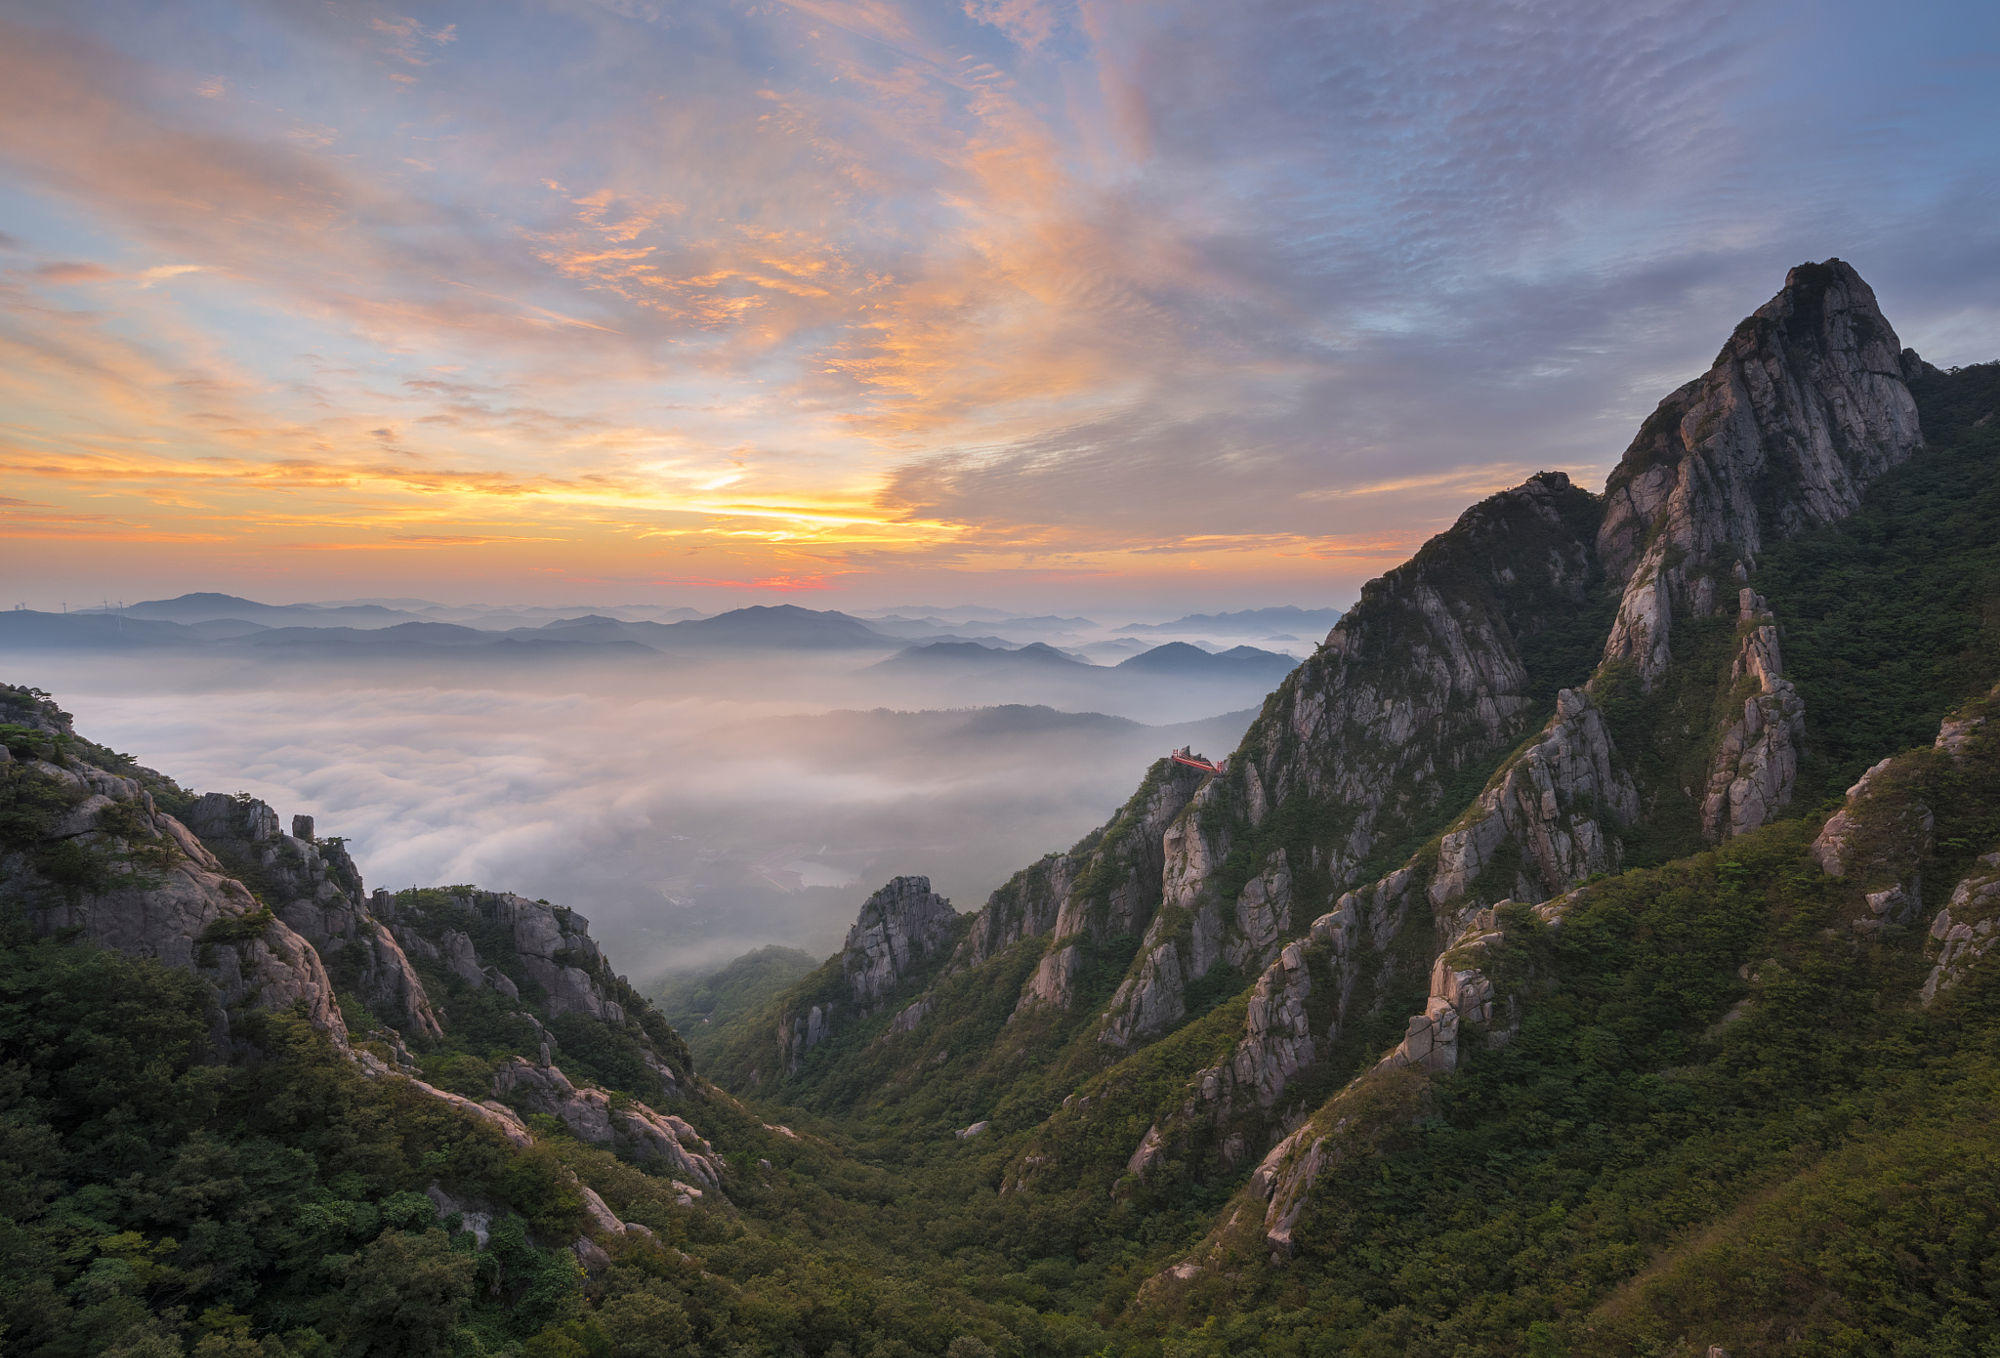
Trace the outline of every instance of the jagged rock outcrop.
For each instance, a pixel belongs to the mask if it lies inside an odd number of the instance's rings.
[[[1069,1003],[1082,962],[1081,947],[1072,943],[1057,947],[1043,956],[1023,988],[1012,1017],[1018,1017],[1037,1008],[1063,1008]]]
[[[1296,797],[1311,803],[1319,825],[1310,865],[1293,859],[1294,876],[1309,865],[1345,887],[1385,832],[1405,831],[1439,809],[1445,783],[1456,771],[1492,758],[1524,737],[1535,718],[1526,645],[1558,616],[1587,608],[1600,578],[1594,549],[1600,513],[1596,499],[1557,473],[1545,473],[1476,505],[1407,564],[1368,584],[1320,649],[1283,683],[1230,761],[1216,793],[1250,825]]]
[[[1848,864],[1856,849],[1865,805],[1872,800],[1877,790],[1877,781],[1883,779],[1895,761],[1892,755],[1881,760],[1864,772],[1858,780],[1846,790],[1844,803],[1825,823],[1811,846],[1811,854],[1823,871],[1836,878],[1846,876]]]
[[[947,900],[932,891],[927,876],[901,876],[893,879],[865,901],[833,966],[839,981],[819,983],[819,990],[780,1013],[777,1033],[781,1065],[787,1073],[797,1073],[807,1053],[831,1036],[843,1010],[855,1017],[865,1017],[890,998],[913,970],[934,959],[957,940],[962,919]],[[928,1010],[920,1003],[905,1008],[891,1026],[892,1032],[912,1032]]]
[[[953,941],[959,917],[946,899],[933,892],[926,876],[895,877],[866,901],[848,935],[841,958],[841,967],[853,1003],[865,1011],[889,993],[912,969]]]
[[[1554,619],[1589,608],[1600,575],[1595,558],[1599,503],[1560,474],[1546,473],[1476,505],[1406,565],[1369,584],[1317,653],[1284,681],[1221,774],[1208,778],[1165,832],[1160,906],[1134,962],[1102,1016],[1097,1035],[1104,1050],[1120,1051],[1164,1033],[1186,1014],[1185,989],[1224,959],[1243,970],[1272,967],[1297,921],[1302,878],[1321,901],[1348,888],[1384,834],[1405,837],[1442,817],[1445,785],[1466,767],[1493,759],[1533,728],[1538,638]],[[1242,1054],[1260,1099],[1276,1097],[1307,1052],[1290,1034],[1252,1031]],[[1373,952],[1385,951],[1406,919],[1412,877],[1401,870],[1363,893],[1395,901],[1393,909],[1354,912]],[[1538,836],[1552,860],[1609,856],[1581,819],[1572,824],[1565,817]],[[1616,797],[1613,771],[1563,744],[1573,733],[1563,726],[1546,754],[1557,773],[1580,785],[1591,776]],[[1200,1074],[1216,1108],[1233,1107],[1234,1062]],[[1234,890],[1223,886],[1225,865],[1248,848],[1257,854],[1255,871]],[[1280,824],[1312,826],[1310,838],[1271,835]],[[1329,993],[1347,994],[1354,977],[1328,974]],[[1541,765],[1528,762],[1516,780],[1530,780]]]
[[[1016,1015],[1040,1008],[1066,1009],[1074,999],[1073,988],[1082,960],[1080,940],[1098,942],[1144,930],[1160,904],[1166,853],[1161,838],[1202,783],[1199,773],[1162,759],[1150,769],[1140,788],[1111,822],[1064,854],[1050,855],[1003,884],[974,917],[950,964],[954,971],[978,966],[1023,939],[1047,936],[1047,951],[1018,999]]]
[[[576,1013],[615,1026],[628,1024],[630,989],[614,976],[585,919],[567,907],[508,893],[458,887],[399,893],[377,890],[369,901],[370,912],[379,920],[392,925],[407,951],[438,963],[444,970],[473,987],[494,990],[510,1000],[519,1001],[528,986],[552,1018]],[[484,941],[475,946],[474,932]]]
[[[1017,874],[993,893],[977,913],[953,956],[953,967],[977,967],[1021,940],[1047,934],[1055,927],[1056,920],[1077,879],[1086,868],[1092,854],[1079,848],[1068,853],[1050,854]]]
[[[799,1013],[788,1012],[781,1016],[779,1026],[780,1057],[788,1074],[797,1072],[807,1052],[824,1042],[831,1032],[833,1004],[811,1004]]]
[[[1933,956],[1933,966],[1919,993],[1923,1004],[1931,1005],[1939,994],[1952,988],[2000,939],[2000,851],[1981,856],[1974,870],[1958,883],[1947,905],[1938,911],[1928,931],[1927,952]]]
[[[1764,599],[1746,586],[1739,593],[1739,642],[1730,677],[1736,691],[1751,690],[1742,697],[1742,716],[1723,731],[1715,753],[1702,806],[1702,830],[1711,843],[1748,832],[1767,822],[1791,801],[1805,723],[1805,705],[1791,681],[1783,677],[1776,622]]]
[[[1868,909],[1853,921],[1856,932],[1869,933],[1888,923],[1905,924],[1914,920],[1922,902],[1922,867],[1931,852],[1935,818],[1921,793],[1921,773],[1913,760],[1905,756],[1885,759],[1870,769],[1848,790],[1845,802],[1826,822],[1810,848],[1811,856],[1828,875],[1852,883]]]
[[[360,875],[342,843],[281,833],[278,814],[264,801],[210,792],[196,800],[188,815],[189,825],[238,874],[256,883],[280,919],[310,942],[341,982],[409,1041],[439,1038],[443,1032],[427,992],[390,927],[370,916]],[[294,829],[312,829],[312,817],[294,817]]]
[[[46,754],[0,750],[0,775],[24,793],[15,804],[40,809],[16,816],[0,849],[0,899],[17,904],[38,934],[70,932],[101,946],[198,973],[214,985],[219,1001],[217,1039],[228,1044],[228,1012],[244,1005],[285,1012],[297,1008],[339,1046],[347,1045],[347,1031],[325,968],[311,944],[261,905],[183,822],[163,811],[137,778],[109,771],[83,757],[66,715],[44,699],[6,688],[6,720],[50,735]]]
[[[1281,846],[1268,855],[1258,875],[1250,879],[1239,892],[1234,907],[1234,927],[1223,944],[1224,959],[1240,970],[1254,970],[1269,963],[1293,931],[1293,903],[1292,880],[1286,850]]]
[[[1851,514],[1869,482],[1906,459],[1922,443],[1916,406],[1907,386],[1900,344],[1866,283],[1842,260],[1793,268],[1782,291],[1737,328],[1708,373],[1674,392],[1653,412],[1609,480],[1597,554],[1624,592],[1605,652],[1606,661],[1630,661],[1647,689],[1666,671],[1674,617],[1715,613],[1718,588],[1738,563],[1752,567],[1765,543]]]
[[[1458,826],[1442,837],[1436,871],[1428,890],[1433,905],[1441,908],[1477,895],[1483,879],[1489,879],[1488,898],[1547,899],[1597,873],[1613,870],[1619,861],[1614,831],[1632,822],[1639,813],[1638,793],[1630,777],[1620,765],[1602,717],[1584,691],[1565,689],[1558,694],[1556,714],[1541,737],[1508,765]]]
[[[1141,943],[1140,960],[1114,994],[1105,1012],[1099,1040],[1119,1049],[1159,1033],[1185,1015],[1185,989],[1225,961],[1244,972],[1262,968],[1277,954],[1292,926],[1293,881],[1285,848],[1279,846],[1264,857],[1259,871],[1239,888],[1233,904],[1226,905],[1213,882],[1229,850],[1228,831],[1208,823],[1202,812],[1218,783],[1206,784],[1163,835],[1164,863],[1161,906]]]
[[[1404,1038],[1379,1063],[1381,1067],[1415,1066],[1432,1073],[1456,1069],[1462,1028],[1468,1024],[1484,1030],[1493,1020],[1495,988],[1480,964],[1486,948],[1501,937],[1492,911],[1480,911],[1434,962],[1425,1010],[1409,1018]]]
[[[1327,1057],[1347,1021],[1358,975],[1402,929],[1424,896],[1417,871],[1406,867],[1364,888],[1347,892],[1299,938],[1286,944],[1253,985],[1246,1008],[1243,1033],[1224,1061],[1195,1073],[1178,1105],[1158,1116],[1149,1138],[1150,1148],[1137,1172],[1152,1165],[1166,1149],[1198,1129],[1226,1124],[1255,1109],[1267,1125],[1294,1079]],[[1236,1163],[1248,1148],[1245,1129],[1223,1138],[1219,1148],[1224,1165]]]
[[[612,1149],[636,1161],[662,1163],[671,1172],[713,1187],[721,1183],[722,1164],[710,1145],[684,1118],[658,1112],[639,1100],[618,1104],[602,1090],[576,1086],[558,1069],[515,1057],[499,1065],[492,1080],[495,1096],[525,1110],[558,1118],[578,1140]]]
[[[456,1093],[438,1088],[422,1080],[412,1078],[409,1083],[431,1097],[450,1105],[491,1127],[517,1147],[524,1148],[533,1145],[533,1136],[515,1112],[494,1100],[476,1101]],[[363,1068],[371,1074],[382,1076],[395,1074],[370,1052],[358,1052],[358,1059]]]
[[[1261,1107],[1272,1108],[1290,1078],[1311,1063],[1317,1054],[1317,1044],[1311,1028],[1308,1005],[1313,986],[1304,947],[1296,942],[1286,945],[1278,961],[1265,971],[1253,989],[1246,1014],[1245,1033],[1233,1053],[1228,1072],[1238,1087],[1252,1091]],[[1220,1098],[1219,1074],[1203,1078],[1199,1091],[1204,1099]],[[1345,925],[1328,916],[1329,931],[1345,935]]]
[[[1270,1150],[1253,1174],[1246,1193],[1263,1207],[1261,1241],[1277,1260],[1291,1254],[1296,1226],[1310,1201],[1314,1184],[1338,1163],[1366,1147],[1386,1129],[1407,1120],[1420,1105],[1422,1080],[1458,1066],[1470,1031],[1493,1043],[1505,1041],[1512,1027],[1497,1021],[1512,1010],[1512,1002],[1499,996],[1485,970],[1485,955],[1504,936],[1493,909],[1475,913],[1434,962],[1426,1007],[1409,1020],[1404,1038],[1370,1069],[1361,1074]],[[1572,893],[1535,907],[1535,914],[1543,923],[1558,924],[1576,897]]]
[[[1186,1014],[1184,994],[1186,980],[1178,946],[1172,941],[1158,942],[1150,933],[1136,968],[1119,987],[1108,1006],[1105,1023],[1099,1034],[1100,1041],[1122,1049],[1136,1040],[1157,1035]]]
[[[315,839],[311,817],[294,817],[289,836],[271,806],[246,796],[191,796],[150,770],[110,773],[101,764],[130,762],[75,737],[66,715],[39,694],[0,685],[0,781],[10,814],[0,832],[0,904],[17,905],[38,933],[59,933],[196,972],[216,991],[215,1046],[225,1054],[251,1055],[247,1040],[232,1035],[231,1019],[247,1006],[301,1012],[370,1077],[399,1080],[494,1130],[517,1148],[534,1144],[521,1113],[494,1099],[476,1100],[425,1081],[404,1040],[441,1037],[443,1017],[388,921],[403,930],[415,954],[440,968],[428,974],[434,988],[460,982],[494,990],[515,1004],[525,1033],[539,1036],[540,1064],[519,1057],[501,1066],[494,1087],[525,1111],[557,1116],[574,1135],[671,1174],[684,1205],[719,1185],[723,1161],[684,1118],[592,1088],[580,1088],[549,1063],[556,1039],[538,1016],[586,1015],[618,1029],[623,1056],[643,1061],[669,1097],[691,1092],[679,1041],[622,979],[612,976],[580,916],[545,902],[463,888],[365,896],[361,877],[340,841]],[[359,996],[387,1026],[351,1040],[342,1016],[341,995]],[[185,810],[187,823],[161,810],[152,788]]]
[[[934,1007],[933,1001],[927,997],[906,1007],[898,1013],[891,1022],[889,1031],[892,1035],[913,1032]]]

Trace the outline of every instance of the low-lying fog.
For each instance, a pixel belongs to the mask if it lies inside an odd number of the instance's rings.
[[[249,792],[289,815],[313,813],[321,836],[345,836],[371,888],[468,882],[576,906],[634,980],[721,961],[769,941],[830,953],[868,893],[894,874],[923,873],[962,910],[974,909],[1012,871],[1073,842],[1123,803],[1152,759],[1185,742],[1216,756],[1231,750],[1273,680],[1247,677],[1068,691],[1031,672],[968,681],[962,673],[908,674],[847,653],[750,652],[731,657],[625,656],[604,659],[372,658],[329,653],[266,658],[252,652],[52,651],[0,651],[0,679],[45,688],[76,715],[78,730],[202,791]],[[1057,701],[1090,698],[1103,715],[986,704]]]

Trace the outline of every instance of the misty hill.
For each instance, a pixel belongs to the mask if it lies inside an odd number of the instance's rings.
[[[1118,665],[1092,664],[1042,642],[1003,650],[967,642],[934,642],[912,646],[867,669],[867,676],[888,682],[898,706],[933,707],[952,705],[1038,705],[1080,712],[1116,711],[1153,724],[1190,719],[1203,711],[1234,711],[1256,702],[1296,663],[1288,657],[1242,648],[1220,657],[1186,644],[1150,649],[1151,660],[1131,656]]]
[[[816,611],[792,605],[760,606],[732,610],[712,617],[667,624],[661,633],[668,646],[686,644],[727,647],[760,647],[790,649],[846,649],[879,648],[892,643],[858,619],[838,611]]]
[[[1248,678],[1275,685],[1299,663],[1289,656],[1245,645],[1212,653],[1184,642],[1171,642],[1151,649],[1122,661],[1115,667],[1119,670],[1188,678]]]
[[[836,711],[792,718],[768,719],[757,724],[760,735],[781,740],[792,755],[813,758],[832,766],[867,761],[871,768],[892,773],[897,766],[956,758],[975,759],[990,765],[1012,761],[1044,764],[1087,749],[1094,758],[1140,769],[1165,752],[1184,744],[1216,749],[1233,747],[1256,713],[1248,709],[1188,722],[1154,726],[1103,713],[1065,711],[1041,705],[1006,704],[958,709],[905,711],[883,708],[866,711]]]
[[[908,647],[872,668],[889,672],[931,674],[964,672],[980,676],[1023,672],[1071,674],[1094,667],[1044,643],[1033,643],[1008,650],[975,642],[945,640]]]
[[[503,640],[502,635],[454,624],[408,620],[381,628],[364,629],[345,626],[285,626],[268,628],[241,638],[242,644],[257,648],[335,647],[424,648],[453,647],[491,647]]]
[[[1342,614],[1339,609],[1306,609],[1295,606],[1275,606],[1210,614],[1191,614],[1169,622],[1149,624],[1133,623],[1117,629],[1122,633],[1184,634],[1271,637],[1293,633],[1316,638],[1323,635],[1337,623]]]
[[[663,651],[718,649],[830,650],[885,649],[895,643],[859,620],[841,612],[812,610],[790,605],[744,607],[708,617],[670,623],[622,620],[598,614],[549,621],[536,629],[517,629],[510,634],[524,639],[531,635],[547,638],[633,641]]]
[[[845,614],[779,606],[742,608],[713,617],[672,623],[625,621],[595,614],[500,631],[453,623],[413,619],[352,626],[338,620],[346,610],[329,609],[311,613],[312,622],[275,625],[218,616],[192,625],[124,614],[84,613],[52,614],[20,609],[0,616],[0,646],[61,648],[162,646],[247,648],[259,654],[320,653],[433,656],[461,651],[493,652],[493,656],[564,654],[582,656],[760,648],[802,650],[885,649],[894,644]],[[288,618],[298,615],[297,608],[267,608],[265,618]],[[189,607],[190,614],[216,611],[222,604]],[[211,601],[229,596],[197,596]]]
[[[491,630],[540,627],[554,621],[589,616],[609,617],[619,621],[668,623],[708,616],[693,608],[637,604],[633,605],[449,605],[423,601],[360,600],[355,602],[380,604],[402,608],[431,620],[456,622]]]
[[[370,628],[424,620],[416,613],[375,604],[331,605],[304,604],[272,605],[222,593],[191,593],[171,599],[142,602],[111,611],[128,617],[188,624],[228,619],[260,623],[272,627],[288,626]]]
[[[712,1027],[732,1022],[759,1008],[817,968],[821,959],[802,950],[769,944],[738,957],[713,972],[668,976],[656,984],[653,995],[664,1017],[681,1033],[699,1062]]]
[[[458,656],[477,658],[482,663],[551,659],[659,659],[659,650],[623,636],[597,636],[582,628],[578,633],[495,632],[446,623],[411,621],[377,627],[265,625],[233,619],[216,619],[189,625],[103,613],[51,614],[26,609],[0,613],[0,651],[107,651],[176,650],[205,656],[252,655],[266,659],[438,660]]]
[[[1085,630],[1099,625],[1091,619],[1079,616],[1026,615],[984,606],[961,605],[947,607],[927,605],[902,605],[864,615],[870,620],[963,626],[970,622],[994,624],[1010,624],[1046,630]]]
[[[0,612],[0,647],[19,649],[39,648],[112,649],[205,645],[210,639],[194,629],[178,623],[98,613],[47,613],[36,610],[16,609]]]
[[[415,598],[388,598],[276,605],[218,592],[196,592],[169,599],[147,601],[123,607],[76,610],[83,613],[116,613],[130,618],[193,624],[231,620],[270,626],[377,628],[404,622],[452,622],[492,632],[539,627],[551,622],[588,617],[609,617],[619,621],[667,623],[704,617],[698,610],[647,605],[601,606],[451,605]]]

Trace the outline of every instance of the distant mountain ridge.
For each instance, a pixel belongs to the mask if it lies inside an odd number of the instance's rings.
[[[349,624],[350,610],[255,605],[229,596],[203,595],[122,610],[53,614],[30,610],[0,611],[0,645],[250,647],[266,652],[337,647],[436,651],[505,648],[517,651],[586,648],[589,653],[732,649],[759,647],[827,650],[885,648],[897,644],[848,614],[810,610],[790,605],[749,607],[710,617],[673,622],[627,621],[594,614],[497,631],[362,608],[366,626]],[[178,614],[192,621],[183,622],[148,614]],[[231,620],[250,624],[240,628],[218,627]]]
[[[1130,623],[1117,630],[1125,634],[1165,633],[1275,637],[1292,632],[1307,637],[1321,636],[1338,622],[1343,612],[1337,609],[1307,609],[1294,606],[1273,606],[1211,614],[1191,614],[1172,621],[1151,624]]]
[[[933,671],[939,669],[969,668],[987,674],[1021,670],[1073,672],[1094,667],[1043,642],[1008,648],[988,646],[975,641],[931,641],[908,646],[874,668],[889,671]]]
[[[1172,641],[1119,662],[1117,669],[1187,677],[1252,676],[1276,684],[1299,663],[1288,656],[1246,645],[1211,653],[1186,643]]]

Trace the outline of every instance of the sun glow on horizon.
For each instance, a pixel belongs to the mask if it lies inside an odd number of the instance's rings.
[[[1594,487],[1646,410],[1800,257],[1858,256],[1899,325],[1928,326],[1976,360],[2000,343],[2000,295],[1964,286],[1909,223],[1943,224],[1975,254],[1997,231],[1965,188],[1995,179],[1992,87],[1903,58],[1875,72],[1881,90],[1925,89],[1923,118],[1839,106],[1793,74],[1803,40],[1835,67],[1866,45],[1870,12],[1793,35],[1794,6],[1689,5],[1621,17],[1551,14],[1529,33],[1460,6],[1450,22],[1339,3],[1280,23],[1260,8],[819,0],[739,7],[425,3],[414,16],[355,0],[304,10],[213,0],[152,12],[88,0],[68,7],[0,6],[0,562],[19,595],[251,586],[326,597],[370,588],[562,595],[595,584],[896,599],[937,583],[970,596],[1161,595],[1182,587],[1202,602],[1345,598],[1480,496],[1552,467]],[[1860,118],[1871,131],[1803,181],[1791,149]],[[1950,149],[1949,175],[1902,151]]]

